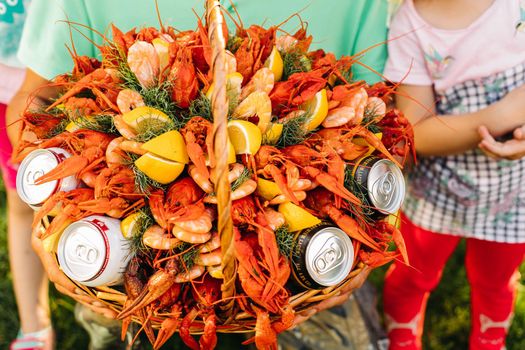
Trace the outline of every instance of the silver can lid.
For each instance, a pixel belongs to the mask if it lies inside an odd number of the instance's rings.
[[[393,214],[397,212],[401,206],[405,195],[405,181],[402,172],[394,162],[386,159],[381,159],[374,164],[370,170],[367,180],[367,185],[369,196],[373,206],[377,208],[381,212],[387,214]]]
[[[36,179],[42,176],[58,166],[59,160],[54,152],[46,149],[34,150],[26,156],[22,162],[18,170],[16,180],[17,193],[23,201],[30,205],[38,205],[42,203],[52,195],[56,191],[59,184],[58,180],[51,181],[38,185],[35,184]]]
[[[58,259],[60,266],[66,275],[75,281],[84,282],[94,279],[103,271],[108,261],[107,255],[109,244],[108,238],[106,234],[96,226],[86,221],[78,221],[68,226],[60,237],[57,251]]]
[[[354,250],[351,240],[346,233],[337,227],[330,226],[321,229],[311,237],[305,252],[305,258],[306,268],[311,278],[320,285],[328,287],[336,285],[344,280],[350,272],[353,264]]]

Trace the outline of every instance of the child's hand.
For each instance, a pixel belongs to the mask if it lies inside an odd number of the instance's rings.
[[[504,142],[500,142],[496,141],[485,126],[480,126],[478,131],[482,139],[479,144],[479,148],[490,157],[497,159],[517,160],[525,156],[525,125],[515,129],[513,133],[514,138]]]

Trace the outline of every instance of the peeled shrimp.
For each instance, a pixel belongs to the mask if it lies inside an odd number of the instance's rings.
[[[137,135],[133,128],[130,127],[124,120],[122,115],[114,115],[113,120],[115,127],[119,133],[127,139],[132,139],[136,137]]]
[[[274,205],[283,203],[289,201],[288,197],[287,197],[283,194],[279,194],[281,195],[278,195],[268,202],[270,205]],[[293,191],[293,195],[295,196],[298,201],[302,201],[306,199],[306,192],[304,191]]]
[[[256,91],[260,91],[264,92],[269,95],[274,86],[274,75],[270,68],[263,67],[256,72],[252,77],[248,83],[243,87],[241,92],[240,99],[241,101],[245,98],[252,93]]]
[[[228,174],[228,179],[229,183],[232,183],[239,178],[242,173],[245,169],[245,165],[238,163],[233,163],[232,165],[231,163],[231,168]],[[217,175],[215,169],[212,169],[210,180],[214,183],[216,183],[217,179]]]
[[[286,223],[284,215],[274,210],[269,208],[265,208],[264,210],[265,216],[268,222],[269,227],[274,231],[278,228],[282,226]]]
[[[222,253],[220,248],[219,248],[207,253],[201,253],[197,256],[196,260],[196,264],[202,265],[205,266],[212,266],[216,265],[221,264],[222,260]]]
[[[211,237],[210,240],[201,245],[198,250],[201,253],[207,253],[212,251],[220,247],[221,246],[220,237],[218,233],[219,232],[214,232]]]
[[[199,187],[207,193],[211,193],[214,191],[214,187],[210,180],[206,175],[199,171],[199,168],[193,164],[188,165],[188,172],[191,177]]]
[[[147,88],[152,88],[155,84],[160,72],[160,61],[157,52],[152,44],[144,41],[136,41],[129,49],[127,59],[128,65],[139,81],[142,87]]]
[[[170,250],[175,248],[181,244],[181,240],[175,238],[166,232],[164,229],[157,225],[151,225],[144,233],[142,239],[143,243],[147,246],[155,249],[164,250]]]
[[[271,120],[271,114],[272,110],[271,101],[267,93],[262,91],[255,91],[246,97],[235,109],[232,114],[233,118],[238,119],[247,119],[255,115],[259,118],[258,128],[264,133],[267,129]]]
[[[377,97],[369,97],[368,100],[365,110],[370,112],[371,114],[380,118],[381,118],[385,115],[386,111],[386,105],[384,101],[381,98]]]
[[[193,233],[209,233],[212,227],[212,222],[214,218],[214,211],[210,208],[206,208],[203,213],[199,218],[192,220],[183,221],[179,221],[175,222],[175,225],[183,230]]]
[[[145,106],[144,100],[141,95],[137,92],[133,90],[129,89],[124,89],[119,92],[116,102],[119,109],[121,113],[126,113],[138,107]]]
[[[178,283],[184,283],[199,277],[205,272],[205,267],[197,264],[195,264],[191,269],[185,272],[180,273],[175,276],[175,282]]]
[[[257,187],[257,183],[253,180],[249,179],[244,182],[235,190],[231,193],[231,201],[235,200],[240,199],[247,196],[251,194],[255,191]],[[209,195],[204,198],[204,202],[208,203],[217,204],[217,199],[215,196]]]
[[[368,96],[364,88],[360,88],[357,92],[353,94],[341,102],[338,107],[329,110],[327,117],[323,121],[322,125],[326,128],[338,127],[347,124],[350,126],[357,125],[362,121],[364,115],[364,111],[367,104]]]

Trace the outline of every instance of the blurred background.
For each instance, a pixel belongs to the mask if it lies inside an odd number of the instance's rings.
[[[463,265],[465,244],[461,244],[447,266],[442,280],[439,287],[429,300],[425,327],[424,348],[437,350],[468,349],[469,324],[470,320],[469,311],[469,290]],[[10,341],[15,337],[18,330],[18,323],[17,312],[11,285],[6,237],[5,194],[3,184],[0,179],[0,311],[0,349],[7,349]],[[87,349],[89,340],[86,332],[75,322],[73,314],[74,306],[72,299],[62,296],[51,286],[51,310],[53,322],[57,337],[57,350]],[[522,264],[521,271],[522,275],[514,319],[507,341],[507,350],[518,350],[525,349],[525,277],[525,264]],[[238,335],[219,335],[219,341],[218,350],[238,349],[243,337]],[[387,266],[374,270],[369,279],[377,289],[379,298],[377,307],[381,310],[381,294],[382,282]],[[162,349],[185,349],[175,337]],[[140,348],[149,349],[144,343]]]

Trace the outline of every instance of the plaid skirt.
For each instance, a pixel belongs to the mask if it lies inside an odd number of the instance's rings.
[[[409,174],[407,195],[402,209],[409,219],[417,225],[431,231],[497,242],[516,243],[525,243],[525,158],[512,161],[491,159],[479,150],[475,149],[459,155],[440,157],[422,157],[418,159],[418,164]],[[468,81],[457,85],[438,94],[437,110],[439,114],[460,114],[478,111],[499,100],[509,92],[525,83],[525,63],[485,78]]]

